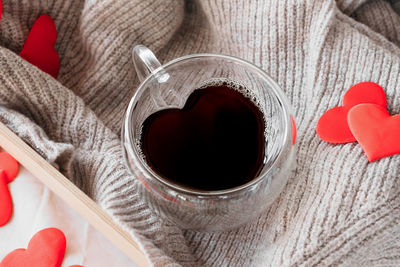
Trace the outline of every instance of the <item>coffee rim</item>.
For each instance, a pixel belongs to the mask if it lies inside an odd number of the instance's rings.
[[[124,157],[128,166],[130,166],[126,154],[129,153],[133,158],[140,170],[153,178],[158,182],[171,189],[185,194],[206,197],[225,196],[240,192],[254,186],[264,180],[268,175],[276,166],[283,156],[284,149],[285,145],[289,144],[293,145],[289,133],[291,125],[291,118],[292,114],[286,96],[277,83],[264,71],[252,63],[243,59],[229,55],[208,53],[198,53],[184,56],[174,59],[164,64],[157,68],[141,82],[137,90],[130,100],[125,116],[122,131],[122,145],[124,149]],[[152,79],[160,72],[172,65],[197,58],[208,58],[218,58],[235,61],[245,65],[253,71],[261,75],[269,84],[283,111],[284,125],[284,129],[282,141],[279,146],[279,152],[270,166],[250,181],[242,185],[228,189],[218,190],[211,190],[209,191],[186,188],[176,183],[170,182],[153,171],[146,163],[135,146],[129,131],[131,124],[134,105],[143,92],[144,86],[148,81]],[[124,142],[126,137],[130,147],[126,149]]]

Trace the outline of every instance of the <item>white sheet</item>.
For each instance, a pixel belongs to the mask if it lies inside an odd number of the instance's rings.
[[[131,260],[111,244],[102,234],[98,232],[57,196],[53,193],[36,178],[21,166],[20,171],[17,177],[9,186],[13,201],[14,206],[13,215],[10,221],[4,226],[0,228],[0,261],[10,252],[17,248],[26,248],[31,237],[40,230],[49,227],[55,227],[63,231],[66,237],[67,243],[66,251],[62,266],[69,266],[75,264],[80,264],[86,267],[136,266]]]

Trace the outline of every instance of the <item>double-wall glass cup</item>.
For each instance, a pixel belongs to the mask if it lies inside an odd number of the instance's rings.
[[[175,59],[161,66],[151,50],[139,44],[133,48],[133,58],[137,74],[141,82],[130,102],[125,115],[122,128],[122,145],[125,153],[126,163],[134,178],[138,179],[140,194],[154,212],[183,228],[201,231],[214,231],[232,229],[255,219],[273,203],[286,184],[295,163],[295,140],[296,130],[288,102],[284,94],[277,84],[262,70],[251,63],[235,57],[217,54],[193,54]],[[149,166],[141,150],[141,134],[142,126],[146,118],[158,111],[171,108],[182,108],[191,93],[196,89],[211,81],[233,81],[237,90],[241,91],[255,102],[263,113],[265,121],[265,150],[263,162],[259,174],[247,183],[236,187],[223,190],[214,190],[210,191],[198,190],[176,183],[160,175]]]

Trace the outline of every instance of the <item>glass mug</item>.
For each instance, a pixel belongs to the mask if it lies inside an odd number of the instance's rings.
[[[232,229],[257,218],[264,210],[270,206],[285,186],[295,161],[295,128],[293,119],[287,99],[279,87],[264,71],[250,63],[238,58],[216,54],[194,54],[178,58],[161,66],[152,51],[142,45],[138,45],[133,48],[133,59],[136,71],[141,83],[128,106],[122,128],[122,144],[127,165],[134,177],[140,181],[139,191],[143,198],[156,213],[183,228],[202,231],[214,231]],[[179,185],[158,175],[146,162],[141,152],[140,143],[142,124],[146,118],[157,111],[168,108],[182,108],[190,94],[203,83],[214,79],[225,79],[236,82],[248,90],[255,98],[265,118],[265,154],[263,164],[258,175],[250,181],[240,186],[224,190],[208,191],[197,190]]]

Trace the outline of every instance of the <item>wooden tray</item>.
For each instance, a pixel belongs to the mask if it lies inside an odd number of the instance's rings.
[[[150,266],[143,252],[129,234],[116,224],[108,214],[83,192],[38,154],[29,146],[3,124],[0,121],[0,146],[9,153],[30,172],[41,181],[64,201],[90,224],[101,233],[139,266]]]

